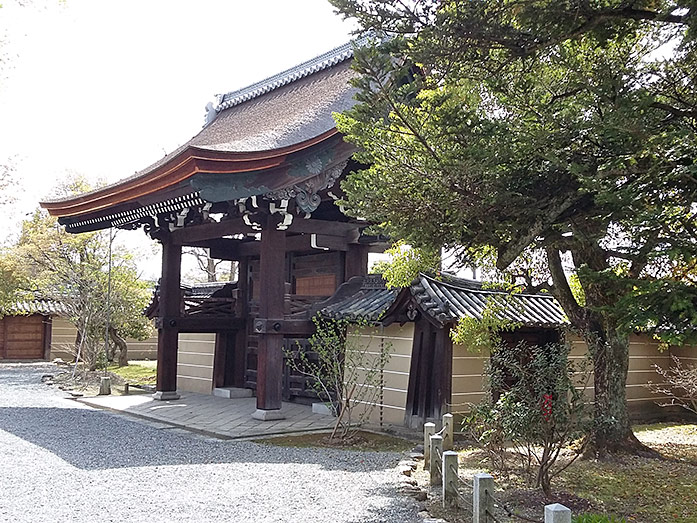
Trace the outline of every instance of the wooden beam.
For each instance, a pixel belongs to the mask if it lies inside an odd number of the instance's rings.
[[[299,252],[347,251],[350,245],[345,237],[317,234],[303,234],[292,236],[287,236],[286,243],[286,252]],[[230,239],[222,239],[214,240],[196,245],[209,248],[211,258],[234,261],[249,257],[259,257],[261,250],[261,242]]]
[[[328,220],[306,219],[295,218],[288,229],[289,232],[308,233],[312,233],[339,236],[346,236],[346,234],[359,230],[368,226],[366,223],[353,223],[332,221]]]
[[[347,280],[355,276],[365,276],[368,272],[368,260],[369,246],[361,244],[353,244],[348,246],[348,251],[345,256],[345,262],[344,279]]]
[[[176,245],[188,245],[205,240],[218,239],[228,235],[252,232],[250,228],[243,222],[242,218],[235,218],[233,219],[220,221],[185,227],[172,231],[170,235],[171,242]]]
[[[303,336],[311,336],[315,331],[315,324],[310,320],[281,320],[259,319],[255,319],[253,323],[252,328],[255,334],[262,334],[266,333],[281,334],[298,337]]]
[[[238,330],[243,327],[245,323],[245,319],[241,318],[233,318],[205,316],[199,317],[195,316],[183,316],[178,319],[177,323],[180,332],[196,333],[197,332],[212,332],[233,331]]]

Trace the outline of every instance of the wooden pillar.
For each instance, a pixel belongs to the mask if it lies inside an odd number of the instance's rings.
[[[248,334],[250,326],[248,320],[241,329],[236,333],[235,342],[234,357],[233,386],[239,388],[244,388],[246,379],[246,357],[248,341]],[[249,259],[245,257],[238,261],[238,288],[236,310],[236,315],[240,318],[247,319],[249,314],[248,307],[250,298],[249,293]]]
[[[360,244],[350,244],[345,255],[345,263],[344,280],[347,281],[352,277],[357,276],[365,276],[368,272],[368,260],[369,246]]]
[[[43,350],[44,354],[43,358],[46,360],[50,359],[51,346],[52,332],[52,316],[43,316]]]
[[[282,404],[283,346],[283,334],[279,332],[284,315],[285,273],[286,233],[276,229],[276,222],[273,217],[269,217],[262,232],[260,250],[259,317],[255,322],[259,336],[257,370],[257,409],[252,417],[262,420],[283,419],[280,411]]]
[[[164,400],[178,399],[176,377],[180,309],[181,303],[180,277],[181,271],[181,247],[165,241],[162,244],[162,273],[160,284],[158,331],[157,391],[153,396],[155,399]]]
[[[433,409],[435,417],[440,417],[449,410],[447,406],[451,404],[452,388],[452,341],[449,335],[449,326],[435,330],[435,345],[432,349],[435,353],[435,359],[433,375],[433,383],[435,386],[433,393]]]
[[[226,386],[225,379],[226,369],[226,365],[228,357],[227,352],[228,334],[225,332],[216,332],[215,341],[213,371],[213,381],[212,385],[214,389]]]

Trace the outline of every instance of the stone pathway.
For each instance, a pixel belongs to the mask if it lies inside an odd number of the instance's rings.
[[[123,396],[101,396],[78,399],[82,403],[95,407],[111,410],[169,424],[180,427],[227,439],[246,439],[283,434],[297,433],[330,429],[334,425],[335,417],[313,413],[310,406],[284,402],[281,411],[285,416],[284,420],[261,421],[251,418],[256,408],[256,398],[243,398],[229,399],[208,395],[184,392],[179,400],[163,401],[155,400],[148,394],[139,394]]]

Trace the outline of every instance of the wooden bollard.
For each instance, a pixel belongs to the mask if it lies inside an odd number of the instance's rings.
[[[442,449],[443,439],[441,435],[434,434],[430,438],[430,448],[431,458],[429,472],[430,470],[430,480],[431,486],[440,486],[442,483],[442,473],[441,469],[442,463]]]
[[[457,452],[451,451],[443,451],[442,467],[443,477],[442,494],[443,506],[445,507],[450,504],[456,504],[458,495],[458,456]]]
[[[442,420],[444,429],[443,434],[443,449],[448,451],[453,449],[454,443],[454,418],[452,414],[449,413],[442,416]]]
[[[435,432],[435,424],[430,422],[424,424],[424,470],[429,470],[430,464],[430,438]]]

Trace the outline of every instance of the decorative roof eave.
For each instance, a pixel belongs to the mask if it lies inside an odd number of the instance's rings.
[[[47,209],[52,216],[62,217],[77,216],[95,212],[161,191],[187,180],[199,172],[216,173],[241,173],[271,169],[283,165],[289,155],[297,153],[326,141],[339,134],[338,130],[334,128],[315,137],[291,146],[269,151],[243,152],[219,151],[189,146],[158,167],[139,176],[130,178],[104,188],[69,199],[41,202],[41,206]]]

